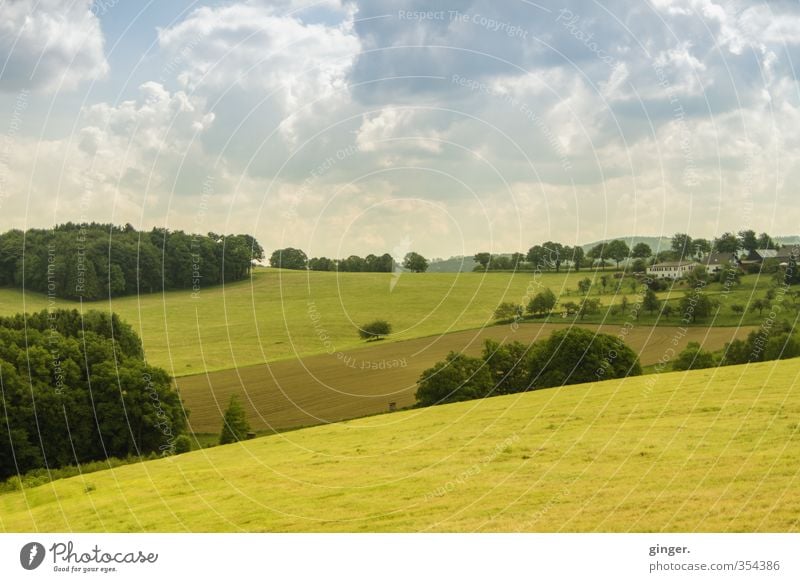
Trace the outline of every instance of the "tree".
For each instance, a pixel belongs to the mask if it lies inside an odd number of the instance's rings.
[[[753,251],[759,248],[758,238],[755,231],[751,230],[743,230],[738,233],[740,243],[740,247],[747,251]]]
[[[795,334],[784,332],[778,334],[772,335],[768,340],[764,350],[763,358],[765,361],[772,360],[794,358],[800,356],[800,342]]]
[[[492,257],[491,253],[485,252],[481,252],[475,254],[473,258],[476,263],[478,263],[480,270],[487,270]],[[478,270],[478,267],[475,268]]]
[[[741,248],[739,239],[734,233],[727,232],[714,240],[714,249],[720,253],[737,253],[740,248]]]
[[[590,290],[592,285],[592,281],[588,278],[582,278],[578,283],[578,290],[580,294],[584,295],[584,296],[588,294]]]
[[[625,314],[629,306],[629,301],[626,295],[623,295],[621,300],[620,303],[620,308],[623,314]]]
[[[224,414],[223,424],[219,441],[219,445],[223,445],[245,440],[250,429],[249,423],[246,417],[245,411],[236,395],[232,395],[227,408]]]
[[[554,293],[548,288],[536,294],[530,301],[527,307],[528,312],[534,314],[547,314],[551,312],[557,303],[557,299]]]
[[[548,254],[549,256],[549,263],[554,267],[556,272],[560,272],[560,267],[564,253],[564,247],[559,243],[551,241],[547,241],[542,245]]]
[[[596,245],[587,253],[587,257],[595,261],[600,261],[602,267],[605,268],[605,258],[607,258],[605,243],[601,243]]]
[[[757,310],[760,317],[764,309],[768,309],[771,305],[770,301],[766,298],[762,299],[760,298],[753,301],[751,305],[751,311]]]
[[[679,260],[693,256],[695,251],[692,238],[688,234],[682,233],[675,233],[671,240],[671,250],[675,253]]]
[[[745,308],[743,305],[739,304],[731,304],[731,309],[735,314],[740,315],[744,313],[745,312]]]
[[[576,246],[570,248],[569,256],[569,260],[571,260],[573,265],[576,272],[580,271],[580,269],[584,261],[585,257],[585,252],[581,246],[576,245]]]
[[[424,371],[418,381],[418,385],[415,395],[418,405],[425,406],[468,400],[487,396],[492,390],[494,385],[490,369],[482,359],[467,356],[450,351],[445,360]]]
[[[494,315],[494,320],[509,320],[521,318],[523,314],[523,306],[518,304],[509,302],[501,302],[495,310]]]
[[[642,305],[643,309],[647,310],[651,314],[658,310],[660,307],[660,303],[656,294],[654,290],[650,288],[647,288],[643,297]]]
[[[672,305],[667,302],[669,301],[664,301],[661,308],[661,313],[666,319],[670,319],[674,312],[674,309]]]
[[[679,300],[679,308],[683,316],[684,320],[688,320],[693,323],[700,319],[704,319],[712,315],[719,304],[716,300],[711,299],[708,295],[698,290],[689,291]]]
[[[640,375],[642,370],[635,352],[616,336],[594,332],[576,327],[554,332],[548,339],[537,343],[531,351],[530,362],[531,377],[528,383],[533,389],[594,381],[600,379],[609,379]]]
[[[510,261],[511,261],[511,268],[515,270],[520,269],[525,261],[525,254],[517,252],[512,253]]]
[[[601,307],[601,303],[599,299],[591,298],[585,298],[581,303],[578,309],[578,315],[582,321],[586,315],[593,315],[599,312]]]
[[[602,288],[602,292],[605,293],[608,286],[610,280],[608,276],[609,275],[602,275],[600,278],[600,283]]]
[[[725,261],[721,266],[717,274],[717,280],[727,288],[740,284],[741,278],[741,270],[737,265],[733,265],[729,262]]]
[[[405,255],[403,263],[404,268],[413,272],[418,273],[424,272],[428,269],[429,263],[423,256],[415,252],[410,252]]]
[[[757,242],[758,248],[763,249],[777,249],[778,247],[777,243],[765,232],[762,232],[759,236]]]
[[[619,268],[619,264],[629,256],[631,251],[627,244],[624,240],[613,240],[608,245],[604,253],[605,256],[615,261],[617,269]]]
[[[530,372],[530,348],[522,343],[514,341],[502,345],[494,340],[486,339],[482,357],[490,372],[494,387],[493,394],[510,394],[527,391]]]
[[[386,320],[376,320],[362,326],[358,331],[360,337],[369,341],[378,340],[385,336],[390,335],[392,327]]]
[[[647,244],[643,242],[638,242],[633,248],[631,253],[633,258],[644,259],[648,258],[652,256],[652,251],[651,247]]]
[[[307,260],[307,255],[302,250],[289,247],[275,250],[270,257],[270,265],[274,268],[279,268],[297,270],[301,270],[306,268]]]
[[[672,365],[673,370],[682,371],[693,369],[700,369],[713,367],[715,363],[713,355],[711,352],[703,350],[698,342],[689,342],[686,348],[682,350],[674,361]]]
[[[707,239],[703,238],[698,238],[693,241],[694,243],[695,251],[698,256],[705,256],[712,251],[712,245]]]

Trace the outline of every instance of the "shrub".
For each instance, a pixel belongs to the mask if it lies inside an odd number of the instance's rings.
[[[371,340],[377,340],[391,333],[391,326],[386,320],[376,320],[362,326],[359,330],[359,336],[363,339],[370,341]]]
[[[713,367],[715,363],[713,355],[711,352],[703,350],[698,342],[689,342],[686,348],[680,352],[678,356],[675,360],[672,365],[673,370],[680,371],[695,369],[700,369]]]
[[[189,452],[192,450],[192,442],[189,436],[185,435],[179,435],[175,440],[175,454],[181,454]]]
[[[544,289],[544,290],[536,294],[530,301],[527,307],[528,312],[534,314],[546,314],[550,313],[557,303],[557,299],[554,293],[549,289]]]

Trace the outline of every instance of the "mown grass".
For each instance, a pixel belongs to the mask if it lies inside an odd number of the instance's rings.
[[[405,274],[305,272],[256,269],[252,279],[223,287],[206,288],[194,299],[189,291],[119,298],[82,305],[83,309],[113,310],[134,326],[143,339],[149,361],[177,377],[328,352],[346,351],[365,344],[357,335],[358,326],[375,319],[388,319],[395,330],[386,343],[493,325],[493,311],[502,300],[522,303],[546,286],[566,301],[578,301],[577,281],[587,276],[596,280],[593,295],[600,293],[599,276],[608,275],[614,285],[612,272],[548,273],[443,273]],[[723,294],[720,285],[711,285],[707,290],[723,299],[719,316],[697,324],[722,326],[759,325],[763,319],[756,311],[739,316],[729,308],[733,303],[747,305],[752,298],[761,297],[770,283],[769,277],[748,276],[731,294]],[[0,289],[0,315],[37,311],[47,307],[47,298],[38,294],[22,294],[19,290]],[[630,316],[615,309],[626,295],[631,303],[638,297],[627,284],[616,295],[610,286],[600,297],[607,309],[585,319],[584,323],[623,322]],[[656,325],[657,314],[641,313],[637,326]],[[78,303],[56,299],[57,307],[80,308]],[[677,325],[681,316],[675,315],[670,319],[662,319],[658,324]],[[673,302],[684,292],[678,287],[672,295]]]
[[[795,532],[800,530],[800,359],[733,367],[638,377],[394,413],[291,432],[68,479],[0,497],[0,529],[7,531],[702,531]]]

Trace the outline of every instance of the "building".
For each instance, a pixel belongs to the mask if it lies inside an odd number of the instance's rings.
[[[735,253],[725,253],[713,252],[702,259],[702,264],[706,269],[709,274],[715,274],[719,272],[726,263],[736,266],[739,266],[739,259]]]
[[[679,279],[687,276],[699,263],[692,261],[672,261],[668,262],[657,263],[647,268],[647,274],[656,279]]]

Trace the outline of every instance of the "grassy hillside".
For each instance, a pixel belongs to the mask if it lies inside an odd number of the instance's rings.
[[[287,433],[65,480],[25,491],[0,496],[0,531],[764,531],[797,532],[800,528],[800,359],[754,365],[650,376],[569,387],[385,415]]]
[[[112,309],[133,325],[141,335],[150,362],[163,367],[177,377],[318,353],[345,351],[364,344],[357,336],[357,326],[379,317],[387,319],[394,325],[394,333],[387,342],[423,337],[493,324],[493,311],[500,301],[526,302],[530,295],[548,286],[565,301],[577,301],[577,280],[594,276],[591,272],[574,274],[446,273],[404,274],[397,278],[393,274],[305,272],[258,269],[251,281],[202,290],[196,299],[188,291],[120,298],[83,305],[83,309]],[[0,315],[47,308],[47,297],[0,288]],[[770,280],[750,276],[725,303],[747,303],[755,287],[760,297]],[[762,318],[755,312],[747,313],[742,321],[726,305],[714,325],[760,325]],[[621,301],[622,295],[613,295],[610,290],[600,297],[606,306]],[[645,313],[637,323],[643,327],[654,323],[655,317]],[[57,299],[56,306],[76,308],[78,304]],[[586,320],[600,322],[607,314],[601,313]],[[626,316],[617,313],[611,320],[624,321]],[[637,297],[626,288],[629,301]]]
[[[307,426],[385,412],[392,401],[400,408],[415,403],[416,382],[422,372],[444,358],[450,350],[477,356],[481,353],[484,341],[490,338],[499,342],[518,341],[528,343],[548,337],[552,331],[565,328],[565,324],[523,323],[515,332],[508,324],[398,342],[378,342],[347,352],[320,355],[179,378],[177,383],[182,398],[191,412],[189,420],[192,430],[201,433],[215,433],[220,430],[223,414],[231,394],[239,394],[246,408],[252,427],[259,431]],[[643,365],[653,365],[663,358],[667,348],[673,347],[679,352],[689,341],[696,341],[712,352],[735,338],[744,338],[754,327],[691,328],[684,334],[675,327],[661,326],[657,327],[639,326],[630,330],[625,337],[627,342],[639,355]],[[587,324],[581,327],[614,335],[620,334],[620,325]]]

